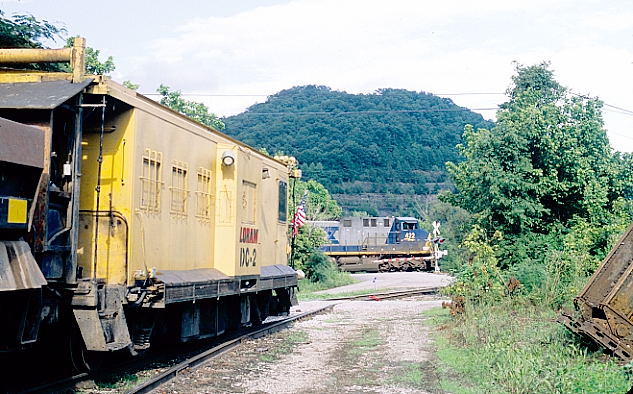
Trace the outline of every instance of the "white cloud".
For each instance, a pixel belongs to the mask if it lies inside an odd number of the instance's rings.
[[[386,87],[404,88],[439,93],[464,92],[504,92],[510,82],[515,60],[527,65],[550,59],[560,82],[576,91],[600,96],[605,101],[626,107],[632,100],[633,53],[626,36],[613,33],[630,26],[629,12],[606,8],[594,1],[459,1],[434,2],[407,0],[379,1],[371,0],[297,0],[284,4],[258,8],[226,17],[199,17],[177,28],[170,34],[149,43],[126,71],[127,78],[153,88],[162,82],[186,92],[232,94],[272,94],[282,89],[304,84],[318,84],[352,92],[369,92]],[[212,110],[223,115],[233,114],[266,97],[201,97]],[[451,96],[457,104],[474,108],[491,107],[503,101],[504,96]],[[618,115],[618,122],[605,112],[608,128],[623,136],[628,132],[633,117]],[[618,149],[633,150],[633,138],[628,144],[618,143]],[[485,117],[490,118],[492,113],[486,110]]]

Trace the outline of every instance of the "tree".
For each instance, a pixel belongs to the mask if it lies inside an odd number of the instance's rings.
[[[169,87],[161,84],[157,90],[162,96],[160,103],[197,121],[203,124],[218,130],[223,130],[225,127],[225,123],[214,114],[210,112],[207,106],[202,103],[183,99],[181,91],[171,91]]]
[[[471,221],[471,215],[463,209],[438,200],[435,195],[428,194],[423,196],[413,196],[413,202],[415,214],[420,220],[420,227],[429,230],[433,228],[433,222],[438,220],[441,225],[441,235],[446,241],[443,245],[443,249],[448,250],[448,255],[441,260],[442,271],[455,271],[459,269],[461,265],[461,257],[466,252],[464,248],[460,246],[469,232]]]
[[[5,17],[3,12],[0,9],[0,48],[43,48],[42,40],[55,40],[64,36],[66,32],[65,28],[56,26],[45,20],[39,20],[31,15],[15,15],[12,17]],[[24,65],[24,69],[29,69],[47,71],[63,71],[59,64],[53,63],[35,63]],[[11,63],[8,67],[15,67]],[[0,64],[1,67],[5,64]]]
[[[461,140],[461,134],[466,123],[480,127],[492,126],[478,114],[456,105],[450,100],[422,92],[416,92],[399,89],[382,89],[371,94],[352,94],[333,90],[324,86],[298,86],[277,93],[269,97],[266,102],[254,105],[241,114],[226,118],[227,133],[251,145],[266,147],[269,152],[283,151],[293,152],[301,163],[305,179],[317,179],[333,193],[355,194],[381,192],[391,189],[405,195],[414,190],[426,190],[428,186],[447,181],[444,162],[459,160],[455,147]],[[354,208],[349,203],[347,209]]]
[[[63,27],[59,27],[52,24],[46,20],[39,20],[31,15],[15,15],[9,18],[5,17],[3,12],[0,9],[0,48],[43,48],[42,40],[47,39],[54,40],[57,38],[62,38],[66,31]]]
[[[566,226],[573,218],[599,219],[628,188],[618,175],[622,164],[612,152],[604,129],[601,114],[602,103],[597,99],[574,96],[556,82],[547,62],[538,65],[526,67],[519,65],[508,93],[510,100],[501,106],[497,114],[497,125],[490,130],[484,129],[475,130],[468,125],[464,132],[464,143],[457,148],[465,160],[457,164],[448,162],[447,168],[457,190],[443,196],[444,200],[462,208],[475,215],[477,222],[490,234],[500,229],[506,238],[532,232],[547,233],[556,225]]]
[[[297,206],[305,192],[307,192],[306,202],[304,208],[307,220],[319,220],[338,219],[342,214],[342,210],[335,200],[331,196],[328,190],[321,184],[313,179],[305,182],[295,178],[291,187],[291,192],[289,195],[289,203],[290,221],[293,217]],[[325,241],[325,233],[322,229],[308,225],[301,227],[294,241],[294,259],[296,268],[302,268],[303,266],[313,254]],[[290,227],[289,231],[293,231]]]
[[[127,88],[135,91],[141,86],[138,84],[132,83],[131,81],[127,80],[125,81],[123,81],[122,85]]]
[[[317,181],[312,179],[307,181],[308,182],[297,179],[293,181],[289,204],[290,212],[294,213],[298,204],[305,192],[307,192],[307,197],[305,209],[307,220],[334,220],[340,218],[342,214],[342,209],[332,197],[327,189],[322,184]]]
[[[108,56],[108,58],[103,62],[99,61],[100,51],[90,47],[86,47],[85,52],[85,71],[87,74],[100,75],[106,75],[110,73],[116,69],[112,56]],[[77,36],[67,38],[65,47],[73,47],[74,40]]]

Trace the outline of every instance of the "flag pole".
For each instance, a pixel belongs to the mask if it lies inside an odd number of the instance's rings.
[[[295,267],[294,263],[295,251],[295,247],[296,235],[294,231],[294,212],[293,213],[293,220],[292,225],[293,223],[292,230],[293,228],[291,243],[290,267],[294,269]],[[291,178],[293,179],[292,186],[292,199],[294,207],[293,211],[296,211],[296,182],[297,178]]]
[[[294,261],[295,251],[295,246],[296,236],[293,235],[291,243],[291,252],[290,263],[290,267],[294,269],[295,267]]]
[[[295,253],[296,239],[299,231],[301,227],[305,224],[306,218],[305,209],[306,201],[308,194],[307,188],[304,193],[300,203],[296,206],[292,221],[293,225],[292,239],[291,246],[291,267],[294,268],[295,266]],[[294,187],[293,189],[293,195],[295,192]]]

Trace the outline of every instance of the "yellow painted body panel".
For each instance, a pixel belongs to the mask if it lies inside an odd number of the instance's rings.
[[[164,121],[150,113],[136,109],[138,114],[135,141],[136,148],[134,158],[134,197],[132,203],[134,212],[131,238],[135,242],[131,245],[130,264],[131,275],[136,271],[151,270],[177,270],[201,268],[211,268],[211,261],[210,257],[213,246],[213,228],[211,220],[197,217],[196,212],[197,173],[200,168],[210,170],[215,158],[215,141],[192,134],[185,128]],[[160,164],[157,194],[158,206],[155,210],[143,208],[141,202],[143,191],[143,156],[147,150],[160,153]],[[186,168],[184,192],[186,196],[184,212],[175,212],[172,208],[177,191],[172,181],[172,170],[174,165]]]
[[[135,277],[156,270],[188,270],[200,268],[214,268],[229,276],[259,275],[261,265],[287,264],[287,223],[278,221],[279,181],[288,182],[287,168],[281,163],[261,154],[242,144],[185,118],[106,79],[92,89],[96,93],[107,91],[109,95],[128,104],[130,108],[114,119],[106,119],[106,124],[114,127],[115,131],[104,135],[104,158],[102,166],[97,268],[95,275],[109,283],[133,283]],[[96,207],[97,162],[99,133],[84,135],[80,210],[94,211]],[[94,241],[97,219],[86,213],[81,226],[79,261],[82,277],[93,276]],[[232,166],[222,165],[222,153],[231,151],[236,160]],[[112,219],[108,214],[110,207],[119,215]],[[267,177],[262,176],[264,167],[268,169]]]
[[[237,163],[229,167],[223,166],[221,156],[223,152],[230,151],[235,153],[236,147],[230,144],[222,143],[217,146],[216,159],[214,163],[214,168],[216,183],[215,187],[217,195],[215,208],[216,212],[214,216],[215,226],[214,243],[219,246],[214,249],[213,257],[214,267],[227,275],[232,276],[236,275],[236,238],[237,234],[236,223],[237,208],[236,203],[236,190],[237,176],[236,171]]]
[[[132,166],[135,121],[133,111],[128,111],[108,122],[116,126],[114,132],[104,134],[103,155],[100,186],[99,211],[106,214],[111,210],[120,214],[121,218],[100,217],[99,224],[97,267],[96,278],[106,278],[108,283],[122,284],[127,282],[126,256],[128,252],[125,248],[129,238],[128,227],[132,215],[131,202],[133,187],[132,176],[134,172]],[[82,171],[80,197],[81,224],[79,235],[78,264],[84,277],[92,277],[94,273],[94,247],[96,220],[94,213],[97,209],[97,192],[96,192],[100,138],[99,132],[84,133],[82,144]]]

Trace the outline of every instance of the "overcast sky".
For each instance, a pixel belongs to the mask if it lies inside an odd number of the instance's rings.
[[[5,14],[28,13],[66,27],[69,34],[86,36],[88,45],[114,57],[117,70],[111,75],[116,81],[130,80],[141,85],[139,92],[154,93],[160,82],[188,94],[200,94],[186,98],[205,102],[218,116],[232,115],[280,90],[303,84],[317,84],[352,93],[369,93],[381,88],[400,88],[446,95],[459,105],[476,110],[488,119],[494,119],[494,111],[481,109],[495,107],[507,99],[504,95],[514,71],[514,62],[528,65],[549,61],[558,81],[576,93],[600,97],[606,104],[604,118],[612,146],[619,151],[633,152],[633,1],[537,0],[523,1],[501,0],[435,0],[258,0],[138,0],[95,2],[68,0],[0,0],[0,8]]]

